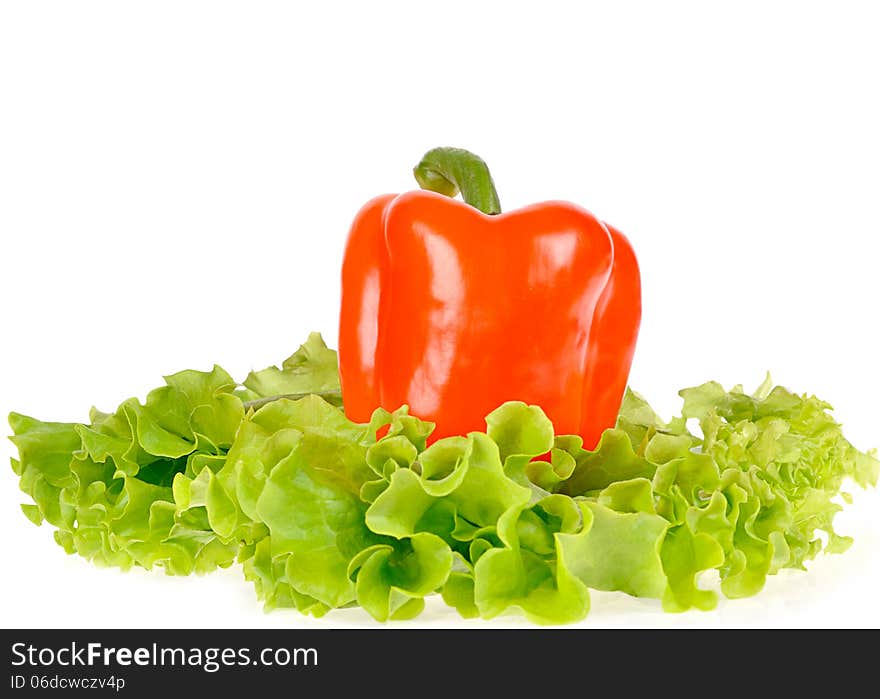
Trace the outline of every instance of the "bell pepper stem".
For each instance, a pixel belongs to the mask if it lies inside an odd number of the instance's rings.
[[[421,188],[454,198],[460,191],[464,202],[486,214],[493,215],[502,213],[496,189],[487,165],[480,157],[464,149],[448,147],[438,147],[427,152],[412,172]]]

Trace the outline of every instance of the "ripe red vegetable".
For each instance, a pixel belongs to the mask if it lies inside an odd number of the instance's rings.
[[[614,425],[627,381],[641,315],[639,271],[634,252],[624,235],[574,204],[558,201],[540,203],[502,215],[488,169],[480,158],[460,149],[437,149],[428,153],[415,171],[421,186],[449,196],[423,191],[381,196],[365,204],[352,225],[343,262],[339,355],[345,413],[353,420],[366,422],[377,405],[392,410],[405,402],[414,414],[437,423],[432,439],[484,429],[484,416],[506,400],[520,400],[543,407],[559,433],[580,434],[591,448],[605,429]],[[450,198],[461,188],[466,204]]]

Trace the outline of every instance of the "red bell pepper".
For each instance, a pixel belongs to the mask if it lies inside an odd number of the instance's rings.
[[[367,421],[377,406],[393,409],[408,403],[413,414],[437,424],[431,439],[485,429],[484,417],[504,401],[519,400],[542,407],[560,434],[580,434],[588,448],[595,446],[603,430],[614,425],[627,381],[641,315],[640,280],[636,256],[624,235],[574,204],[554,200],[502,214],[490,173],[481,159],[461,149],[434,149],[414,170],[420,185],[428,190],[381,196],[365,204],[352,225],[343,261],[339,356],[344,408],[351,420]],[[451,198],[461,189],[465,204]]]

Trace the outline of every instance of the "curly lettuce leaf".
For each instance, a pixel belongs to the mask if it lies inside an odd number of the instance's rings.
[[[243,383],[245,389],[239,393],[244,400],[251,400],[278,395],[336,392],[340,389],[337,352],[328,348],[320,334],[313,332],[299,349],[282,362],[281,367],[272,366],[259,371],[251,371]],[[334,395],[333,402],[341,405],[341,401]]]
[[[638,393],[627,391],[617,422],[590,451],[577,435],[557,435],[542,409],[519,402],[505,403],[486,417],[486,430],[429,442],[434,425],[409,414],[405,405],[393,412],[377,408],[368,424],[351,423],[340,408],[336,354],[315,334],[281,366],[251,373],[241,387],[221,368],[172,374],[142,402],[130,398],[109,414],[92,409],[88,424],[50,423],[14,413],[9,416],[18,455],[11,465],[31,503],[22,505],[23,514],[35,524],[50,523],[61,546],[100,565],[159,567],[171,574],[203,573],[238,561],[267,609],[286,606],[317,616],[355,604],[380,621],[410,618],[422,612],[425,597],[435,593],[463,616],[489,618],[518,611],[540,624],[574,623],[588,615],[591,588],[657,599],[668,612],[714,608],[719,595],[698,585],[704,571],[716,571],[722,593],[732,599],[758,593],[769,576],[784,568],[801,568],[820,552],[843,552],[853,541],[833,529],[841,486],[849,479],[864,487],[876,484],[880,465],[873,453],[861,453],[846,440],[824,401],[774,386],[768,378],[752,395],[711,382],[682,391],[682,414],[664,422]],[[690,418],[700,422],[700,435],[687,431]]]
[[[586,583],[566,564],[562,544],[551,526],[543,530],[556,545],[550,550],[537,550],[523,541],[523,512],[511,507],[499,520],[497,527],[502,547],[494,547],[481,554],[474,567],[474,599],[476,607],[483,618],[492,618],[512,608],[521,610],[531,621],[541,624],[564,624],[579,621],[588,614],[590,601]]]
[[[207,480],[216,482],[229,499],[222,502],[223,513],[214,513],[209,502],[208,515],[216,519],[225,514],[223,537],[234,541],[258,524],[265,532],[252,551],[242,554],[246,575],[268,607],[289,606],[318,616],[332,609],[357,603],[379,620],[406,618],[421,612],[424,597],[442,587],[452,567],[452,551],[440,537],[428,532],[397,539],[367,525],[368,502],[360,496],[366,486],[376,480],[376,470],[390,474],[393,469],[413,462],[418,447],[405,436],[409,433],[422,447],[424,427],[402,412],[377,414],[376,422],[364,425],[350,422],[340,410],[314,394],[297,400],[279,399],[246,416],[224,466]],[[376,442],[376,432],[383,418],[390,428],[386,436]]]
[[[244,416],[241,401],[230,393],[236,384],[217,366],[210,372],[185,371],[166,378],[166,385],[149,393],[143,405],[135,399],[126,400],[112,415],[93,410],[90,424],[45,423],[13,413],[9,419],[19,451],[20,486],[33,498],[41,517],[57,528],[55,539],[70,553],[76,553],[100,565],[116,566],[126,569],[134,565],[149,568],[161,566],[170,574],[189,574],[232,565],[237,547],[220,543],[207,522],[179,519],[171,485],[178,474],[192,473],[192,465],[200,459],[222,457],[223,449],[231,443],[237,422]]]
[[[8,417],[19,456],[11,462],[22,489],[35,503],[23,506],[23,513],[37,525],[45,521],[56,528],[55,539],[70,553],[77,553],[97,564],[122,567],[162,567],[169,574],[203,573],[233,564],[242,542],[249,547],[266,532],[257,525],[242,530],[240,539],[227,537],[234,506],[210,476],[221,469],[246,413],[240,396],[236,395],[237,382],[217,365],[210,372],[184,371],[165,377],[165,384],[149,393],[143,403],[131,397],[110,414],[92,409],[88,423],[51,423],[14,413]],[[318,390],[328,384],[327,365],[331,359],[319,335],[314,334],[299,353],[288,359],[284,371],[296,374],[299,388]]]
[[[424,607],[424,597],[434,592],[444,585],[451,571],[453,559],[452,552],[442,539],[428,532],[421,532],[399,542],[378,544],[364,549],[351,560],[348,568],[350,577],[356,580],[357,603],[378,621],[412,618],[418,615]]]

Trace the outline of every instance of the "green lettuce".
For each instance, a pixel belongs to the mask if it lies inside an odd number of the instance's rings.
[[[259,371],[251,371],[243,382],[243,386],[237,393],[245,400],[258,400],[262,398],[280,395],[292,395],[314,393],[321,393],[324,398],[336,405],[341,405],[341,397],[337,355],[336,351],[328,348],[320,334],[313,331],[304,344],[292,355],[282,362],[281,367],[271,366]]]
[[[852,541],[832,528],[841,489],[848,480],[864,487],[876,484],[880,464],[872,453],[860,453],[844,437],[827,404],[812,396],[795,394],[766,380],[753,395],[712,382],[682,391],[682,415],[663,422],[640,395],[628,390],[615,427],[605,431],[595,449],[585,449],[578,435],[557,435],[540,407],[509,401],[486,417],[486,430],[430,441],[434,425],[409,414],[406,405],[393,412],[377,408],[368,424],[353,423],[341,409],[336,354],[314,333],[302,347],[279,366],[251,373],[240,385],[218,366],[207,372],[186,371],[170,376],[143,401],[127,399],[112,414],[92,410],[88,424],[52,423],[13,413],[9,418],[18,455],[11,464],[31,502],[21,508],[30,521],[52,525],[59,545],[100,565],[158,567],[174,575],[206,572],[238,562],[266,608],[287,607],[316,616],[356,604],[379,621],[410,618],[422,612],[425,597],[436,593],[462,616],[490,618],[517,611],[539,624],[576,623],[589,613],[591,588],[656,599],[667,612],[714,608],[718,593],[697,585],[703,572],[715,571],[723,595],[734,599],[758,593],[769,576],[784,568],[803,568],[818,552],[843,552]],[[699,435],[688,431],[688,420],[699,422]]]
[[[171,575],[201,574],[235,562],[241,541],[253,543],[253,532],[237,540],[220,537],[208,515],[207,500],[217,501],[216,488],[209,489],[205,474],[221,469],[245,417],[246,405],[241,398],[260,399],[259,382],[242,397],[236,381],[217,365],[209,372],[185,371],[165,377],[165,385],[150,392],[142,403],[134,397],[125,401],[111,414],[92,409],[88,424],[45,422],[13,412],[8,416],[19,458],[11,460],[21,488],[34,503],[21,506],[27,517],[37,524],[46,521],[55,528],[54,538],[69,553],[77,553],[101,566],[162,568]],[[322,390],[327,384],[327,365],[336,366],[335,353],[330,358],[319,335],[315,334],[286,362],[297,376],[297,388],[308,389],[308,375],[315,375],[314,390]]]
[[[203,462],[221,457],[231,444],[244,411],[240,400],[231,394],[236,383],[218,366],[210,372],[185,371],[166,378],[166,385],[149,393],[144,403],[129,398],[111,415],[93,410],[89,424],[45,423],[14,413],[9,417],[20,459],[13,461],[13,468],[20,476],[20,488],[33,499],[36,512],[56,528],[55,538],[70,554],[74,552],[98,564],[128,568],[135,564],[148,569],[158,564],[170,574],[184,575],[230,565],[235,559],[235,549],[219,543],[207,523],[193,518],[178,518],[171,485],[176,474],[190,473]]]

